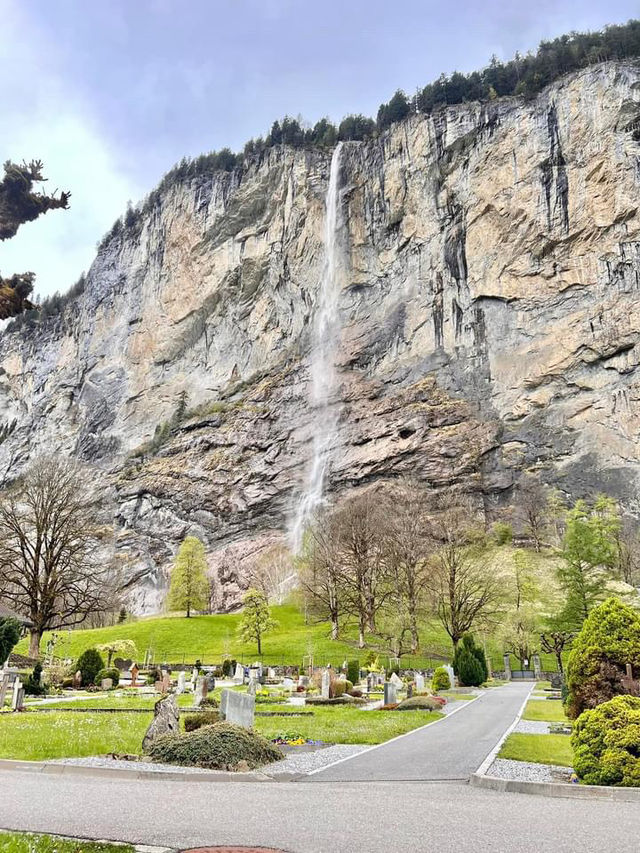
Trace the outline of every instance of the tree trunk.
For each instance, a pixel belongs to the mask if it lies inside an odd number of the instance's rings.
[[[563,664],[562,659],[562,654],[560,651],[556,651],[556,658],[558,667],[558,671],[562,674],[564,674]]]
[[[187,607],[186,614],[186,618],[190,618],[191,612],[190,602],[189,604],[188,602]]]
[[[40,654],[40,644],[42,636],[42,632],[33,628],[30,633],[29,658],[39,658]]]
[[[339,627],[337,618],[332,620],[331,636],[332,640],[337,640],[339,635]]]
[[[262,654],[261,647],[261,636],[262,635],[258,634],[257,639],[257,647],[258,655],[260,655]]]

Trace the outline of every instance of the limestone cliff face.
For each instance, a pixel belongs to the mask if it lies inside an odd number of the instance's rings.
[[[340,295],[342,329],[336,355],[340,422],[328,485],[332,494],[404,473],[418,474],[433,485],[464,481],[483,496],[488,511],[505,501],[522,470],[533,469],[575,497],[597,488],[612,493],[636,511],[640,465],[640,282],[640,143],[633,138],[640,119],[640,68],[631,64],[603,64],[560,80],[531,103],[516,98],[449,108],[430,117],[415,116],[371,142],[344,144],[340,176],[345,266]],[[74,454],[98,468],[116,508],[120,548],[130,556],[133,594],[139,608],[157,607],[170,563],[181,538],[191,531],[207,541],[221,608],[232,605],[243,582],[243,565],[252,552],[284,537],[309,470],[314,413],[309,404],[310,335],[324,255],[324,203],[331,152],[275,148],[242,170],[174,186],[136,230],[116,238],[100,251],[90,271],[85,293],[62,314],[36,330],[6,333],[0,341],[0,409],[4,423],[16,419],[17,427],[0,447],[1,473],[8,478],[36,453],[55,449]],[[139,449],[163,423],[169,424],[152,448]]]

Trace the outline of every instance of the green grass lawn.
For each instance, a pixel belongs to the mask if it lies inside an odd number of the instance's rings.
[[[133,853],[134,849],[131,845],[115,845],[103,842],[80,841],[45,835],[5,832],[0,829],[0,853]]]
[[[532,699],[527,702],[522,719],[532,721],[561,722],[566,722],[567,718],[564,712],[563,704],[560,700],[536,699]]]
[[[27,760],[45,760],[68,757],[81,757],[104,754],[112,752],[136,754],[140,752],[142,739],[151,719],[151,715],[141,714],[98,714],[46,713],[27,712],[19,714],[0,715],[0,758]]]
[[[566,735],[541,735],[535,734],[513,733],[506,740],[499,753],[498,758],[571,767],[573,762],[573,754],[570,742],[570,738]]]
[[[86,709],[144,709],[153,710],[155,703],[162,697],[158,695],[131,695],[118,697],[112,694],[107,694],[89,699],[72,700],[63,696],[58,700],[49,702],[41,707],[50,708],[79,710]],[[176,696],[179,707],[185,708],[193,705],[194,695],[189,693]],[[30,707],[37,711],[39,706],[31,702]]]
[[[307,717],[295,717],[290,719],[279,717],[255,718],[255,729],[270,739],[283,732],[297,733],[306,738],[331,742],[354,744],[378,744],[441,718],[443,714],[423,711],[365,711],[355,707],[339,706],[313,706],[314,715]],[[261,705],[259,710],[281,710],[282,706]]]

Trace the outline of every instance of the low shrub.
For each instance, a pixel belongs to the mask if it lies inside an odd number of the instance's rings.
[[[219,701],[213,696],[207,696],[201,701],[200,705],[200,709],[215,709],[219,708]]]
[[[428,696],[414,696],[414,697],[403,699],[397,706],[397,710],[401,711],[406,710],[416,710],[439,711],[442,709],[442,703],[434,697]]]
[[[157,739],[150,748],[150,757],[157,762],[222,770],[227,769],[236,769],[241,763],[250,769],[281,759],[283,756],[280,750],[256,732],[228,723],[217,723],[185,734],[173,735],[165,735]]]
[[[102,680],[111,678],[114,688],[118,686],[120,678],[120,673],[118,669],[114,667],[115,668],[106,668],[99,671],[95,677],[95,682],[97,686],[101,686]]]
[[[492,531],[492,536],[497,546],[511,544],[513,539],[513,530],[511,525],[504,522],[498,521],[493,524]]]
[[[624,695],[615,698],[581,714],[574,726],[571,742],[574,752],[574,768],[580,780],[589,785],[624,786],[640,786],[640,698]]]
[[[342,697],[347,691],[347,681],[337,680],[331,685],[331,693],[334,698]]]
[[[98,651],[92,648],[87,650],[80,655],[76,664],[76,671],[80,670],[83,687],[87,687],[95,684],[96,677],[99,672],[105,668],[104,660]]]
[[[203,712],[185,715],[184,720],[184,728],[186,732],[196,731],[204,726],[215,724],[219,722],[219,712],[214,709],[210,709]]]
[[[42,665],[38,662],[35,666],[32,672],[26,680],[24,686],[25,692],[27,695],[36,696],[44,695],[46,692],[46,687],[42,681]]]
[[[306,699],[306,705],[336,705],[359,704],[366,704],[366,700],[353,697],[346,693],[340,696],[326,699],[320,696],[311,696]]]
[[[432,679],[432,687],[434,691],[447,690],[452,687],[448,671],[443,667],[438,667],[434,672]]]

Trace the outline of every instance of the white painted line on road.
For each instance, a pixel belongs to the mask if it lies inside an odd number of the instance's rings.
[[[518,712],[513,722],[499,740],[495,747],[491,751],[476,771],[476,775],[484,775],[495,759],[496,756],[506,739],[512,732],[520,720],[535,684],[534,682],[527,693],[523,703]]]
[[[470,706],[477,700],[487,694],[481,694],[471,700],[467,700],[459,707],[435,721],[431,722],[405,733],[378,744],[373,745],[353,755],[338,759],[330,764],[312,771],[300,778],[304,779],[327,770],[337,765],[362,756],[373,750],[380,748],[417,733],[425,729],[430,728],[448,719],[460,711]]]

